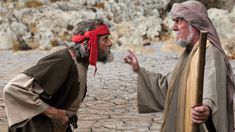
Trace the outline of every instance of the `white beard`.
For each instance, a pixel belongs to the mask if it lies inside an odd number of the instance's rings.
[[[192,27],[193,26],[189,25],[189,34],[185,40],[182,39],[176,40],[176,44],[182,47],[187,47],[189,44],[190,46],[190,44],[192,41],[193,36]]]

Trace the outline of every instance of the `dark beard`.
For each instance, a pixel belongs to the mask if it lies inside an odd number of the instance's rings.
[[[106,55],[101,55],[99,56],[97,61],[100,62],[104,63],[105,65],[105,63],[113,61],[113,57],[114,58],[112,53],[111,52]]]

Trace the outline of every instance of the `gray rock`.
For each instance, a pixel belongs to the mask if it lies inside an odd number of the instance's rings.
[[[17,40],[16,35],[15,36],[14,32],[12,32],[8,27],[7,31],[0,31],[0,49],[4,49],[7,50],[12,49],[15,44],[16,44]]]
[[[11,29],[17,34],[23,36],[28,34],[29,32],[29,30],[27,26],[21,23],[16,22],[12,22],[14,23],[11,23]]]
[[[6,30],[10,24],[15,30],[16,28],[18,34],[28,43],[42,44],[44,46],[37,46],[43,49],[48,49],[51,47],[50,38],[55,38],[61,41],[68,40],[72,30],[67,28],[68,26],[72,27],[73,26],[82,20],[93,18],[101,18],[107,20],[111,26],[111,29],[114,46],[112,47],[120,47],[120,49],[133,46],[142,48],[145,43],[149,44],[154,41],[158,41],[163,35],[167,34],[173,37],[175,36],[171,29],[172,21],[167,17],[162,19],[161,17],[167,16],[167,11],[173,1],[167,0],[118,0],[67,0],[52,2],[49,0],[41,0],[28,2],[28,0],[19,0],[19,1],[3,3],[5,2],[0,1],[3,8],[0,9],[0,13],[7,14],[7,15],[0,17],[0,31]],[[230,13],[227,11],[212,10],[210,14],[221,38],[233,38],[235,33],[234,29],[235,17],[235,8],[233,4],[234,9]],[[221,3],[226,1],[224,0],[218,0],[220,1],[211,0],[217,4],[227,4],[233,0],[228,0],[227,3]],[[28,4],[32,4],[37,3],[36,8],[31,8]],[[176,2],[184,1],[182,0],[177,0]],[[15,14],[16,17],[11,17]],[[210,4],[207,0],[208,4]],[[44,39],[46,40],[39,40]]]
[[[230,17],[232,22],[235,23],[235,7],[234,5],[232,12],[231,10]]]
[[[99,0],[86,0],[86,4],[89,6],[95,6],[97,1]]]
[[[145,39],[152,40],[158,40],[161,33],[161,26],[162,20],[159,18],[154,16],[152,17],[143,17],[136,19],[132,22],[123,22],[119,24],[114,27],[114,30],[117,34],[114,33],[113,37],[115,38],[120,45],[130,45],[143,46],[144,41]]]
[[[38,34],[35,35],[35,41],[39,41],[38,42],[40,46],[39,45],[39,49],[44,50],[48,50],[52,48],[51,41],[51,40],[53,37],[54,36],[50,29],[49,29],[45,27],[39,27],[38,30]]]
[[[208,14],[214,25],[216,29],[218,34],[221,38],[226,38],[224,39],[230,38],[234,36],[235,36],[235,24],[232,20],[228,11],[226,10],[219,9],[213,8],[208,10]]]

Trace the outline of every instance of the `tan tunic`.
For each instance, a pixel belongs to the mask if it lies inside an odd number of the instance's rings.
[[[48,108],[49,108],[49,105],[45,103],[39,98],[39,94],[43,93],[43,89],[38,85],[34,82],[34,78],[28,76],[24,74],[20,74],[13,79],[5,86],[4,91],[3,97],[4,97],[5,108],[8,120],[8,125],[11,126],[15,124],[17,124],[16,128],[17,127],[21,127],[26,124],[28,120],[44,111]],[[79,78],[78,79],[80,83],[80,88],[79,95],[75,100],[66,110],[69,116],[70,115],[76,114],[77,110],[78,110],[80,105],[84,98],[87,86],[87,67],[82,64],[76,62],[75,60],[78,71]],[[56,132],[65,132],[67,126],[58,126],[57,124],[53,123]]]
[[[40,87],[34,87],[37,85],[33,85],[33,81],[34,79],[24,74],[20,74],[14,78],[5,86],[4,90],[3,95],[5,106],[6,113],[8,120],[8,125],[11,126],[17,123],[20,123],[19,126],[22,126],[27,123],[28,119],[29,120],[36,115],[37,115],[41,113],[46,110],[49,106],[40,99],[39,96],[43,91]]]
[[[226,71],[227,69],[225,65],[224,57],[218,49],[211,45],[208,46],[206,53],[206,59],[204,79],[203,104],[207,105],[211,108],[212,112],[212,116],[213,122],[218,132],[224,132],[228,130],[228,116],[226,102]],[[168,89],[168,85],[171,79],[170,74],[164,76],[158,73],[152,73],[142,68],[138,74],[138,86],[137,91],[139,111],[141,113],[145,113],[163,111],[165,104],[165,100]],[[193,103],[193,96],[190,96],[194,93],[195,81],[196,83],[195,77],[198,74],[195,74],[197,61],[198,54],[197,50],[192,58],[190,66],[186,89],[186,105],[185,114],[191,115],[190,107]],[[176,94],[173,94],[172,101],[173,101],[169,107],[171,112],[170,113],[169,118],[166,122],[166,132],[175,132],[178,127],[176,122],[178,122],[176,119],[178,115],[176,114],[178,109],[179,102],[177,102],[180,92],[176,90]],[[191,120],[191,116],[184,119],[185,124],[180,124],[184,126],[184,131],[186,132],[187,126],[192,123]],[[200,132],[207,131],[204,126],[201,126]]]

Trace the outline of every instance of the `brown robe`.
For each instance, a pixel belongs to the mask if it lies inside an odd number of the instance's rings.
[[[43,88],[38,84],[34,77],[29,76],[24,74],[20,74],[17,76],[8,83],[4,89],[4,100],[6,108],[6,111],[8,119],[8,123],[11,128],[10,131],[26,131],[37,132],[46,131],[65,132],[68,126],[69,125],[60,126],[41,113],[47,109],[50,106],[42,100],[39,96],[44,92],[45,92]],[[66,109],[68,115],[70,116],[76,113],[79,107],[85,96],[87,87],[86,78],[87,80],[87,65],[82,64],[77,62],[76,59],[70,56],[72,60],[76,65],[77,73],[79,74],[79,78],[76,78],[79,84],[79,91],[77,91],[78,96],[75,99]],[[68,53],[70,52],[65,52]]]

